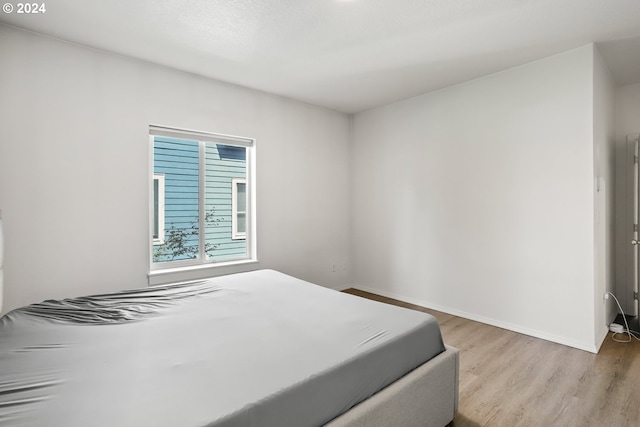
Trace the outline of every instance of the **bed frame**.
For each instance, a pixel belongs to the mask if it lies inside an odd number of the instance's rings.
[[[357,405],[328,423],[323,427],[388,427],[392,426],[405,427],[443,427],[453,421],[458,408],[459,352],[455,347],[446,346],[446,351],[420,366],[366,400]]]

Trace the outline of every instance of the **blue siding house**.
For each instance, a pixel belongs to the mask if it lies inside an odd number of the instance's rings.
[[[154,224],[153,261],[157,263],[198,258],[200,233],[203,229],[207,260],[221,261],[246,257],[247,251],[245,228],[246,212],[246,182],[247,168],[245,147],[165,137],[155,136],[153,142],[154,204]],[[204,208],[204,227],[200,226],[200,208]],[[199,171],[202,166],[205,172],[201,180]]]

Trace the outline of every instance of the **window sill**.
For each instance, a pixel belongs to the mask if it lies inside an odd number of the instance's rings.
[[[226,262],[221,262],[213,264],[203,264],[190,266],[152,270],[148,274],[148,282],[149,286],[159,285],[171,283],[202,279],[236,273],[254,270],[259,267],[259,261],[255,259],[242,260]]]

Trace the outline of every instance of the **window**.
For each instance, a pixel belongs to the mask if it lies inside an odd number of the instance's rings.
[[[201,132],[180,130],[156,126],[150,126],[150,135],[153,169],[152,173],[150,227],[151,269],[155,270],[221,263],[230,263],[255,259],[255,225],[252,181],[254,166],[254,140]]]
[[[164,186],[164,174],[154,174],[153,177],[153,232],[153,245],[160,245],[164,244],[164,209],[165,205]]]
[[[232,178],[232,239],[236,240],[241,239],[246,239],[246,179],[242,178]]]

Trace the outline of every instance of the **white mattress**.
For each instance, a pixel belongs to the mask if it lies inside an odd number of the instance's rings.
[[[367,300],[317,286],[269,269],[184,284],[141,289],[128,292],[37,304],[12,311],[0,319],[0,426],[148,427],[309,427],[322,425],[444,350],[437,321],[427,314]]]

